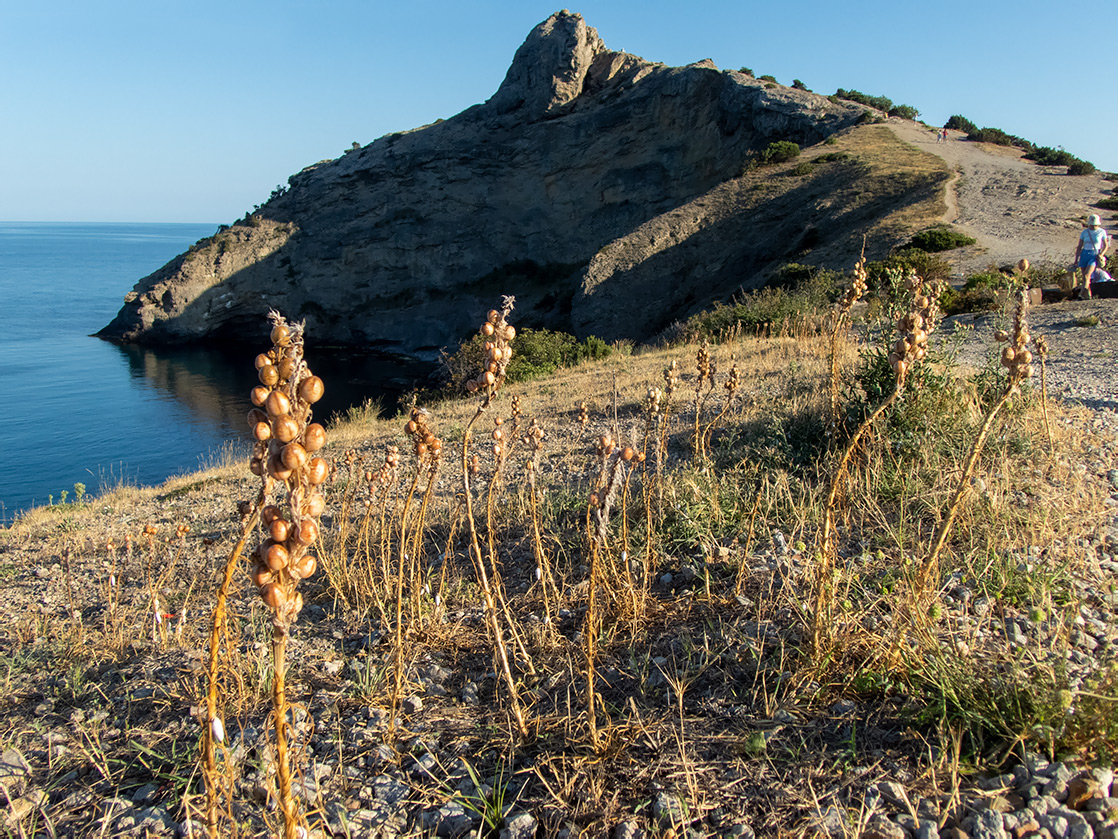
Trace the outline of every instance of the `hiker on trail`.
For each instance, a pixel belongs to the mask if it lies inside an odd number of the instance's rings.
[[[1087,229],[1081,232],[1075,253],[1076,267],[1083,271],[1084,281],[1084,294],[1088,300],[1091,296],[1091,282],[1097,269],[1103,269],[1105,265],[1105,255],[1109,245],[1109,237],[1107,233],[1101,226],[1101,218],[1095,214],[1091,214],[1087,220]]]

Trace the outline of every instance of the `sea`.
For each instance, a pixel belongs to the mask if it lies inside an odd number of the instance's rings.
[[[8,451],[0,460],[0,523],[9,524],[20,512],[36,506],[72,502],[81,494],[87,500],[117,485],[151,485],[249,451],[246,415],[251,406],[247,394],[256,383],[253,357],[261,348],[198,347],[167,349],[120,346],[91,336],[111,321],[136,282],[217,229],[217,224],[156,223],[62,223],[0,222],[0,393]],[[326,398],[316,406],[316,419],[325,419],[374,398],[393,409],[400,391],[429,372],[416,367],[386,382],[384,358],[351,351],[315,350],[309,339],[307,357],[312,370],[327,382]]]

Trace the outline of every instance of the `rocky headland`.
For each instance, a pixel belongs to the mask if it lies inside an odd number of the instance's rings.
[[[501,88],[488,100],[444,121],[386,137],[298,172],[258,210],[195,246],[138,284],[102,337],[125,342],[175,343],[254,338],[269,307],[306,320],[311,332],[334,342],[427,358],[468,332],[473,319],[501,293],[514,293],[529,324],[612,338],[645,339],[684,313],[731,292],[764,283],[767,270],[790,260],[857,248],[863,230],[903,207],[937,198],[949,176],[945,167],[911,177],[869,171],[863,163],[837,152],[810,177],[757,176],[747,164],[771,142],[784,139],[809,147],[864,122],[864,107],[715,68],[709,61],[673,68],[608,48],[581,16],[563,11],[538,25],[519,48]],[[871,192],[888,206],[858,206],[861,178],[879,181]],[[902,224],[871,247],[885,251],[908,229]]]

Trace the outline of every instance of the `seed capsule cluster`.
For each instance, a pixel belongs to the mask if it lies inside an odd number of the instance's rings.
[[[545,435],[543,429],[538,423],[537,419],[534,417],[530,420],[527,432],[521,440],[534,454],[538,452],[542,449],[542,441]]]
[[[678,382],[677,372],[678,370],[678,362],[674,360],[663,370],[663,377],[665,384],[665,390],[666,394],[669,399],[674,395],[675,389]]]
[[[324,427],[311,421],[311,406],[322,398],[324,387],[322,380],[312,374],[304,361],[302,324],[289,325],[281,315],[272,312],[271,350],[256,357],[259,385],[250,396],[255,407],[248,416],[256,442],[250,469],[265,480],[266,496],[271,496],[276,482],[286,487],[286,505],[271,502],[262,509],[261,520],[268,534],[258,550],[251,577],[265,603],[274,611],[274,624],[285,627],[294,621],[302,606],[302,596],[296,590],[299,581],[314,574],[317,559],[309,551],[319,538],[319,520],[326,502],[318,488],[330,477],[330,463],[316,454],[327,442]]]
[[[405,424],[405,432],[413,439],[415,457],[422,463],[427,462],[434,463],[441,457],[442,442],[431,430],[429,426],[429,413],[424,409],[412,407],[409,421]]]
[[[644,405],[645,412],[650,422],[654,420],[659,416],[661,410],[661,403],[663,395],[661,389],[656,387],[648,387]]]
[[[495,393],[504,379],[508,364],[512,357],[510,342],[516,337],[516,329],[507,323],[506,317],[511,311],[511,303],[507,303],[503,311],[494,309],[489,311],[486,321],[480,328],[480,333],[488,339],[484,342],[485,358],[485,367],[479,376],[466,382],[467,389],[471,394],[481,391],[489,395]]]
[[[586,401],[581,401],[578,407],[578,411],[576,420],[583,430],[587,428],[589,420],[589,411]]]
[[[739,373],[736,364],[732,365],[726,381],[723,386],[726,391],[728,396],[731,396],[739,389],[741,382]]]
[[[899,383],[903,383],[908,371],[926,357],[928,334],[934,327],[938,313],[934,294],[926,293],[924,280],[912,273],[906,281],[906,286],[912,293],[912,309],[896,321],[898,337],[889,356],[889,361]]]
[[[866,292],[868,275],[864,255],[855,266],[853,278],[851,284],[840,301],[836,305],[840,317],[850,312],[853,306]]]
[[[493,419],[494,427],[491,433],[493,455],[500,462],[505,452],[505,448],[504,444],[505,438],[505,432],[503,428],[503,419],[497,415]]]
[[[708,342],[704,342],[697,351],[696,362],[696,366],[698,377],[696,384],[696,390],[700,390],[704,381],[710,379],[713,383],[713,377],[714,371],[710,355]]]
[[[1027,289],[1019,292],[1012,335],[1000,329],[995,335],[997,341],[1007,343],[1001,354],[1001,364],[1007,368],[1011,383],[1016,383],[1031,376],[1033,355],[1027,346],[1031,338],[1028,328],[1027,319],[1028,298]],[[1045,352],[1048,344],[1045,342]]]

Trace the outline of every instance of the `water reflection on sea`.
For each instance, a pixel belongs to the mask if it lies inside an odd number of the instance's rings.
[[[0,383],[3,392],[6,439],[11,453],[0,466],[0,522],[9,522],[20,510],[61,500],[63,491],[73,500],[75,483],[85,484],[88,493],[123,482],[150,486],[215,460],[226,445],[248,450],[247,416],[250,389],[256,384],[253,358],[263,347],[147,348],[115,345],[90,336],[112,319],[131,285],[215,229],[213,225],[16,223],[0,222]],[[379,398],[393,411],[399,394],[425,380],[431,365],[407,364],[358,351],[317,348],[309,335],[307,357],[311,368],[326,381],[326,395],[314,413],[322,421],[370,398]]]

